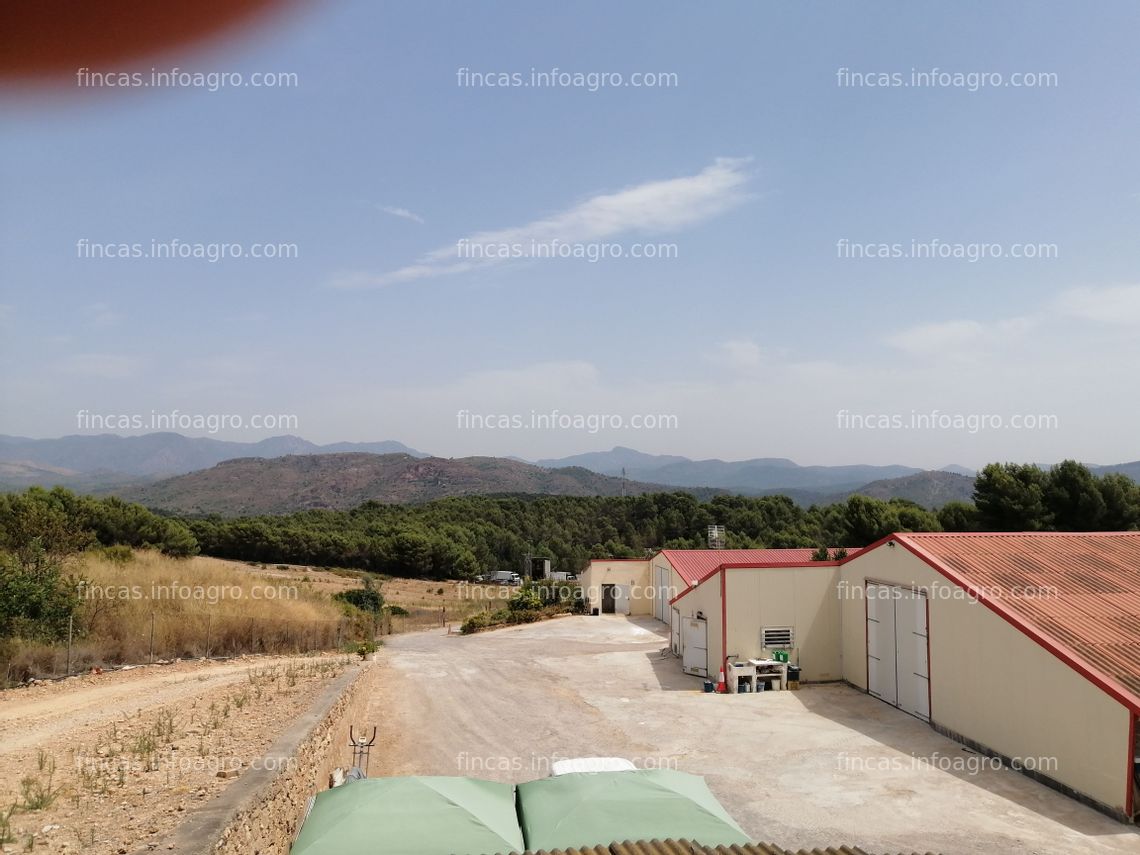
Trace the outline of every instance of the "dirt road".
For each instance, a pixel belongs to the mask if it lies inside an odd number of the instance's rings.
[[[194,661],[87,676],[0,693],[0,814],[15,803],[8,842],[13,846],[58,853],[79,851],[108,852],[131,851],[147,840],[161,837],[238,777],[346,665],[344,657],[245,657],[220,663]]]

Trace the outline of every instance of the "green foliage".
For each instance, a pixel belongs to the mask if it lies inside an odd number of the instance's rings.
[[[1006,531],[1031,531],[1049,529],[1052,521],[1045,504],[1046,473],[1033,464],[995,463],[985,466],[975,480],[974,500],[981,530]]]
[[[376,652],[378,648],[377,643],[373,640],[365,640],[352,644],[353,651],[363,660],[369,655]]]
[[[465,635],[472,634],[491,625],[493,612],[484,611],[473,614],[464,621],[461,626],[460,632]]]
[[[1135,530],[1140,528],[1140,486],[1125,476],[1112,473],[1099,478],[1077,461],[1067,460],[1047,470],[1031,465],[1009,464],[990,464],[981,471],[975,485],[976,529],[1000,531],[1096,531]]]
[[[938,512],[938,518],[943,530],[950,532],[968,532],[977,530],[979,514],[976,507],[971,503],[960,501],[951,501],[941,507]]]
[[[334,594],[334,599],[338,600],[366,612],[378,614],[384,606],[384,600],[379,590],[375,588],[371,579],[366,579],[364,587],[359,589],[352,589]]]
[[[543,600],[538,591],[533,587],[528,585],[513,594],[507,602],[507,608],[512,612],[536,610],[543,606]]]
[[[708,524],[717,523],[727,526],[730,547],[805,547],[821,543],[863,545],[848,540],[839,506],[805,509],[783,496],[748,497],[721,496],[704,503],[686,493],[666,493],[633,497],[458,497],[417,505],[387,505],[370,501],[351,511],[311,511],[288,515],[229,519],[213,517],[187,521],[205,554],[247,561],[350,567],[387,575],[435,579],[468,578],[479,573],[518,570],[527,554],[550,555],[556,568],[577,572],[594,556],[636,557],[661,547],[702,548]]]
[[[825,546],[819,546],[811,555],[811,561],[826,561],[830,560],[830,556],[828,548]]]
[[[1107,509],[1106,502],[1101,494],[1097,480],[1086,467],[1072,460],[1066,460],[1050,470],[1046,478],[1044,499],[1053,527],[1058,530],[1095,531],[1101,528]]]
[[[49,555],[62,556],[95,546],[122,546],[134,548],[154,548],[174,557],[186,557],[198,553],[198,544],[187,525],[181,521],[157,515],[140,505],[126,502],[115,497],[101,499],[77,495],[58,486],[50,491],[34,487],[22,493],[0,495],[0,551],[19,553],[34,541]]]
[[[407,616],[410,614],[408,610],[401,606],[393,604],[385,606],[391,616]]]
[[[99,556],[107,560],[120,565],[127,564],[133,562],[135,558],[135,553],[130,547],[120,544],[103,547],[91,551],[97,552]]]
[[[19,638],[53,643],[66,637],[69,619],[79,604],[79,593],[75,581],[64,576],[60,559],[48,554],[34,539],[16,554],[0,556],[0,638]]]

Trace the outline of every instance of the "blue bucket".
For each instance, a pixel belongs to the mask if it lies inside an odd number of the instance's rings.
[[[705,680],[703,684],[703,689],[704,693],[713,693],[715,688],[715,684],[710,680]]]

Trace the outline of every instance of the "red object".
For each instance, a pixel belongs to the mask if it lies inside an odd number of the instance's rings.
[[[978,601],[1134,712],[1140,714],[1140,651],[1135,628],[1140,625],[1140,593],[1137,589],[1137,569],[1140,565],[1140,532],[1050,533],[913,533],[892,535],[867,548],[864,553],[895,540],[945,577],[977,597]],[[1044,595],[1014,596],[1014,585],[1027,591],[1048,592]]]
[[[658,554],[665,557],[681,577],[691,586],[700,582],[716,573],[722,565],[738,565],[742,567],[769,566],[799,566],[811,564],[823,564],[827,562],[811,562],[811,556],[816,550],[809,548],[787,548],[783,549],[709,549],[689,550],[669,549],[661,550]],[[851,558],[861,550],[848,548],[848,554]]]
[[[136,61],[204,40],[244,24],[268,10],[294,4],[294,0],[11,0],[0,5],[0,79],[59,79],[72,84],[78,68],[117,72],[131,68]]]

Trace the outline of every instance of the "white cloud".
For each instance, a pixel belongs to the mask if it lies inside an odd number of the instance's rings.
[[[1020,342],[1031,332],[1074,319],[1114,327],[1140,327],[1140,284],[1123,286],[1081,287],[1059,293],[1028,314],[985,322],[966,319],[917,325],[892,334],[885,339],[887,343],[914,356],[960,359],[976,356],[982,349],[992,349],[1003,343]]]
[[[516,227],[476,232],[429,253],[414,263],[380,274],[357,272],[336,277],[332,284],[344,288],[376,287],[452,274],[530,257],[529,247],[536,244],[548,245],[555,241],[571,244],[598,241],[631,232],[649,234],[670,232],[694,225],[727,211],[748,198],[744,188],[751,176],[746,168],[749,159],[719,158],[696,175],[642,183],[612,193],[595,195],[567,209]],[[521,248],[521,254],[501,259],[499,249],[505,246]]]
[[[389,206],[378,206],[382,212],[420,224],[425,224],[424,218],[417,214],[403,207]]]
[[[763,352],[759,345],[749,340],[735,339],[721,343],[713,354],[713,361],[726,367],[741,370],[752,370],[760,367],[762,363]]]
[[[1065,291],[1058,295],[1051,304],[1053,311],[1062,316],[1117,326],[1140,326],[1140,284],[1102,287],[1084,287]]]
[[[96,303],[86,307],[90,322],[93,326],[102,328],[115,325],[122,317],[105,303]]]
[[[894,334],[886,339],[888,344],[914,355],[919,356],[933,355],[959,349],[978,341],[986,330],[981,323],[971,320],[955,320],[951,321],[918,325]]]

